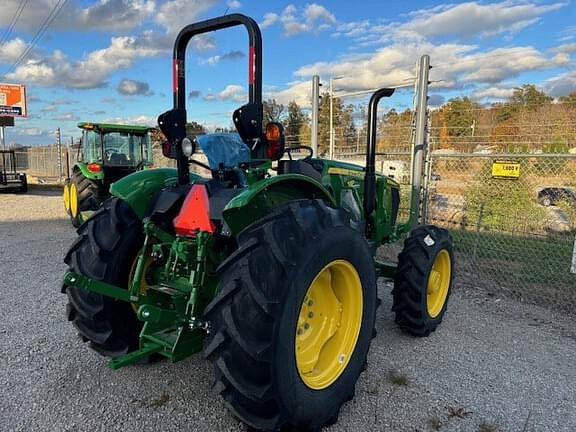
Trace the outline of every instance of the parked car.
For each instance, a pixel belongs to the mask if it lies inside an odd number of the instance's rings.
[[[561,201],[566,201],[571,204],[576,205],[576,192],[574,189],[562,187],[549,187],[541,190],[538,194],[538,200],[542,205],[547,206],[555,205]]]

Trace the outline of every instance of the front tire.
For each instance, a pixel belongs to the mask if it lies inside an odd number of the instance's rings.
[[[221,265],[219,292],[204,312],[213,329],[205,347],[205,356],[213,363],[215,374],[215,389],[223,398],[234,415],[252,427],[261,430],[278,430],[284,428],[294,428],[300,431],[314,430],[336,421],[342,404],[353,397],[356,382],[365,364],[374,326],[376,303],[376,285],[374,264],[368,245],[345,211],[330,208],[320,201],[298,201],[283,206],[239,235],[239,249]]]
[[[114,198],[105,202],[101,209],[78,229],[79,236],[72,245],[64,260],[70,270],[96,280],[103,281],[113,285],[127,288],[131,269],[143,244],[144,238],[141,223],[126,202]],[[116,357],[138,348],[140,331],[142,326],[130,304],[79,288],[63,286],[63,291],[68,295],[67,316],[78,331],[83,340],[88,341],[92,349],[105,356]]]
[[[84,222],[84,218],[83,213],[87,211],[95,211],[100,207],[102,200],[98,183],[85,177],[79,170],[73,172],[69,182],[69,212],[71,220],[73,226],[77,228]]]
[[[415,228],[404,242],[404,249],[400,254],[392,292],[393,298],[393,310],[395,314],[395,320],[402,330],[410,334],[423,337],[427,336],[439,326],[446,311],[448,302],[452,287],[454,270],[453,245],[452,237],[447,230],[434,226],[428,225]]]

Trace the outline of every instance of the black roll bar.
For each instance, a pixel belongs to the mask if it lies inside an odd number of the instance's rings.
[[[258,24],[251,18],[241,14],[230,14],[188,25],[181,30],[175,41],[173,52],[173,109],[160,115],[158,121],[160,128],[173,147],[173,157],[177,160],[178,180],[179,184],[189,184],[189,169],[187,157],[183,154],[181,143],[186,136],[186,124],[187,120],[186,107],[185,64],[186,49],[190,41],[194,36],[226,28],[242,25],[246,28],[249,38],[249,50],[248,55],[249,103],[244,107],[244,111],[250,113],[256,113],[248,124],[252,129],[260,134],[262,129],[262,38]]]
[[[249,103],[260,104],[262,101],[262,39],[259,27],[255,20],[242,14],[231,14],[188,25],[181,30],[176,39],[173,52],[173,81],[174,109],[185,109],[186,98],[185,81],[185,54],[187,46],[192,37],[205,33],[240,25],[244,25],[249,35],[249,52],[248,56],[249,68]]]
[[[370,216],[376,207],[375,186],[376,182],[375,173],[375,164],[377,133],[377,123],[378,103],[382,98],[392,96],[395,90],[394,88],[382,88],[373,93],[370,99],[368,109],[368,123],[367,138],[366,165],[364,183],[364,217],[369,222]],[[367,224],[367,232],[373,228]]]

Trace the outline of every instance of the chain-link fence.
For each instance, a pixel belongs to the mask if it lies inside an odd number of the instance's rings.
[[[576,277],[573,259],[576,236],[576,154],[444,154],[436,152],[432,154],[427,207],[427,222],[451,229],[456,245],[459,279],[467,285],[483,288],[489,292],[502,291],[510,295],[541,303],[571,309],[576,303]]]

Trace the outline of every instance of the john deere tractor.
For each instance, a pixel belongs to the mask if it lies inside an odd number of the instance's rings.
[[[79,149],[78,160],[73,167],[69,177],[65,182],[63,194],[64,207],[71,219],[73,226],[77,227],[110,196],[109,188],[112,183],[128,175],[152,165],[152,153],[149,134],[151,128],[142,126],[82,122],[77,125],[82,131],[81,147]]]
[[[176,362],[200,351],[214,367],[214,387],[234,416],[257,430],[317,430],[336,421],[342,404],[354,397],[356,382],[366,365],[367,355],[374,332],[378,277],[394,278],[393,305],[398,326],[412,335],[427,336],[438,327],[445,313],[453,279],[453,245],[448,231],[432,226],[418,226],[410,232],[396,266],[376,260],[376,248],[406,235],[418,217],[414,205],[408,223],[396,223],[400,203],[399,184],[375,172],[376,116],[379,99],[393,95],[393,90],[384,88],[373,94],[369,107],[369,138],[365,167],[312,157],[312,151],[298,159],[293,148],[285,147],[283,128],[278,122],[263,125],[261,33],[256,22],[244,15],[232,14],[186,26],[178,35],[174,49],[174,108],[160,115],[157,123],[167,138],[162,151],[177,160],[177,169],[145,170],[120,179],[111,186],[111,197],[78,231],[78,236],[64,259],[69,266],[62,288],[68,297],[68,317],[91,348],[111,359],[108,365],[114,369],[130,365],[155,354]],[[249,36],[249,102],[232,113],[238,135],[207,135],[196,138],[186,136],[185,52],[190,39],[200,34],[239,25],[245,26]],[[197,145],[201,146],[208,159],[203,177],[188,170]]]

